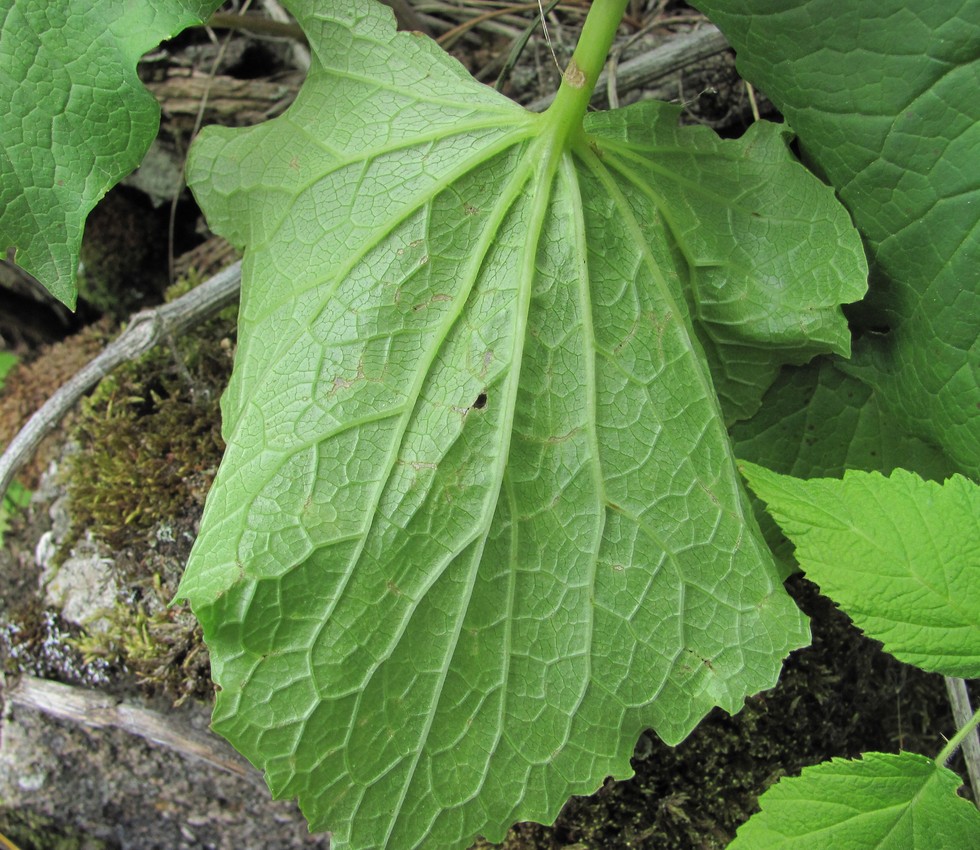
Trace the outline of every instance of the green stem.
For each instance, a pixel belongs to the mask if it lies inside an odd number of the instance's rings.
[[[980,723],[980,708],[973,715],[969,722],[956,733],[948,742],[936,758],[935,762],[939,767],[943,767],[955,753],[963,741]]]
[[[579,127],[588,107],[594,87],[604,64],[629,0],[594,0],[588,14],[579,40],[571,60],[564,73],[560,87],[554,101],[545,114],[563,130],[566,137]]]

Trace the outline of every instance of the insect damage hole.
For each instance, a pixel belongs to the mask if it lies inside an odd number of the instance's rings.
[[[472,409],[480,410],[485,408],[487,404],[488,398],[486,392],[481,392],[473,403],[472,405]]]

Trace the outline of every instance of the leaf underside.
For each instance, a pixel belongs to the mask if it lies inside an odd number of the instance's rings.
[[[122,4],[96,3],[86,0],[0,0],[0,99],[4,112],[0,128],[0,252],[15,248],[17,263],[41,281],[56,298],[74,308],[77,293],[76,277],[83,226],[88,213],[113,185],[137,167],[157,132],[160,107],[140,81],[135,70],[140,57],[163,40],[204,19],[220,4],[220,0],[146,0]]]
[[[592,792],[606,776],[627,777],[633,744],[644,726],[675,744],[715,705],[734,713],[747,695],[774,684],[783,657],[808,639],[805,621],[783,590],[739,483],[713,378],[729,390],[728,419],[756,405],[781,364],[848,347],[839,304],[861,296],[865,272],[860,244],[830,193],[789,158],[781,129],[764,124],[739,143],[677,129],[674,111],[649,104],[616,116],[597,116],[564,148],[552,116],[534,116],[477,83],[427,39],[394,32],[390,12],[364,0],[323,11],[314,2],[288,4],[308,35],[315,60],[306,84],[288,113],[255,129],[206,131],[193,148],[187,177],[214,229],[245,249],[237,363],[223,406],[226,451],[180,591],[202,621],[220,691],[213,725],[265,772],[276,795],[297,796],[314,829],[330,829],[336,847],[462,847],[477,833],[498,841],[516,820],[552,821],[568,795]]]
[[[955,773],[920,755],[908,752],[899,754],[867,753],[855,760],[836,759],[805,769],[800,777],[781,780],[760,798],[761,811],[744,824],[727,850],[822,850],[830,846],[863,850],[971,850],[976,847],[980,831],[980,812],[967,800],[956,795],[962,781]]]
[[[870,636],[883,642],[885,649],[905,662],[945,675],[972,678],[980,676],[980,487],[957,474],[941,485],[898,468],[887,478],[877,473],[845,472],[843,479],[801,480],[743,462],[742,472],[796,548],[796,556],[805,573]]]

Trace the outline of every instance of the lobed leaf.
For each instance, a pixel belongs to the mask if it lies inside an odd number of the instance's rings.
[[[163,40],[204,19],[220,4],[220,0],[145,0],[141,2],[103,3],[86,0],[0,0],[0,102],[5,106],[0,129],[0,252],[15,249],[17,263],[40,280],[58,300],[73,308],[77,297],[76,278],[83,227],[88,213],[113,185],[137,167],[158,131],[159,106],[135,74],[139,58]]]
[[[676,124],[682,108],[648,101],[627,109],[589,115],[585,129],[603,139],[602,163],[632,186],[630,202],[637,210],[636,219],[659,235],[643,234],[646,240],[667,238],[679,276],[677,300],[686,300],[728,422],[754,415],[783,363],[803,364],[818,354],[850,355],[850,333],[838,305],[859,300],[866,292],[867,266],[862,246],[849,219],[832,194],[792,157],[786,145],[792,137],[783,126],[756,121],[739,141],[723,141],[707,128],[681,128]]]
[[[955,794],[962,781],[956,774],[925,757],[914,753],[889,754],[872,752],[854,760],[837,759],[804,769],[801,776],[782,780],[763,794],[759,801],[762,810],[743,825],[727,850],[824,850],[828,847],[841,847],[850,850],[969,850],[976,847],[980,833],[980,815],[974,805]]]
[[[571,129],[560,112],[532,115],[477,82],[427,38],[395,33],[390,12],[364,0],[329,6],[296,0],[288,4],[309,37],[314,62],[300,96],[284,115],[253,129],[207,129],[192,148],[187,178],[215,230],[245,249],[238,353],[222,411],[227,448],[181,588],[203,625],[219,686],[213,726],[260,766],[277,796],[297,796],[314,829],[330,829],[336,847],[460,847],[480,832],[495,841],[514,820],[552,820],[568,795],[592,792],[608,776],[630,776],[629,757],[640,730],[651,726],[669,743],[681,741],[713,705],[737,712],[746,695],[774,684],[784,655],[807,640],[807,625],[782,588],[740,485],[711,371],[743,377],[752,406],[780,363],[847,346],[838,304],[862,292],[864,273],[856,238],[826,189],[790,161],[782,131],[764,125],[740,142],[721,142],[702,131],[678,131],[673,108],[645,105]],[[752,335],[725,337],[724,327],[746,319]],[[771,354],[743,368],[737,358],[768,346]],[[709,360],[698,336],[719,341]],[[790,189],[765,185],[777,173]]]
[[[980,477],[980,338],[977,318],[980,314],[980,238],[980,171],[976,167],[976,152],[980,147],[980,100],[975,96],[980,76],[980,5],[970,2],[935,3],[931,0],[885,0],[869,3],[828,0],[700,0],[696,3],[723,31],[736,50],[741,73],[768,94],[797,134],[806,159],[828,176],[864,236],[872,258],[872,289],[867,303],[853,317],[862,337],[855,345],[853,361],[839,367],[872,389],[893,433],[916,437],[950,459],[959,473]],[[864,468],[876,468],[874,458],[865,458]]]
[[[899,659],[931,671],[972,679],[980,674],[980,487],[957,474],[941,485],[898,468],[887,478],[877,473],[845,472],[843,479],[799,480],[743,461],[741,471],[796,548],[796,557],[805,573],[851,616],[855,623]]]

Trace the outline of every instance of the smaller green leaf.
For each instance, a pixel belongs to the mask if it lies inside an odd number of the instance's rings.
[[[784,779],[764,793],[759,801],[762,810],[743,825],[727,850],[825,850],[832,847],[848,850],[970,850],[980,845],[980,813],[971,803],[955,794],[961,783],[960,777],[926,757],[912,753],[890,754],[871,752],[855,760],[837,759],[804,769],[799,777]]]
[[[743,461],[739,465],[745,478],[796,547],[796,557],[805,573],[851,616],[855,623],[899,659],[930,671],[969,678],[980,676],[980,487],[958,474],[940,485],[898,468],[888,478],[878,473],[847,471],[842,479],[795,479]]]

